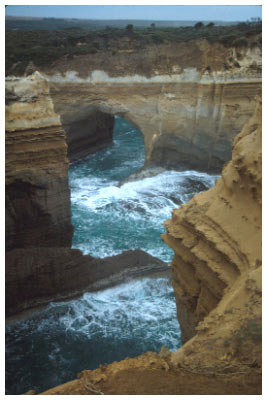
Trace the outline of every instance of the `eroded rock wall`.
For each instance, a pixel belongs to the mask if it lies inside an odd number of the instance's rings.
[[[53,263],[51,262],[43,280],[36,284],[40,270],[42,257],[49,260],[49,248],[55,256],[54,263],[59,255],[56,250],[60,247],[63,251],[71,246],[73,229],[71,221],[70,192],[68,181],[68,167],[66,137],[61,125],[59,116],[54,112],[47,82],[37,73],[30,77],[21,79],[14,79],[6,81],[6,270],[6,316],[25,308],[25,300],[40,295],[45,291],[49,292],[47,285],[48,280],[53,278]],[[22,256],[16,261],[14,255],[17,251]],[[47,259],[41,255],[47,253]]]
[[[261,265],[261,133],[261,108],[259,105],[255,114],[234,141],[232,161],[223,169],[222,176],[213,188],[206,192],[198,194],[187,204],[173,211],[171,219],[165,223],[167,233],[163,235],[164,241],[176,252],[172,262],[173,284],[176,296],[178,317],[182,330],[182,337],[184,342],[191,338],[196,332],[196,327],[217,305],[238,279]]]
[[[60,247],[29,247],[25,248],[20,248],[7,252],[6,257],[6,317],[16,316],[21,312],[41,306],[45,305],[51,301],[61,300],[81,296],[84,291],[88,292],[105,289],[121,283],[130,279],[160,273],[169,276],[169,269],[168,265],[156,258],[140,250],[134,250],[126,251],[121,254],[103,259],[95,259],[89,255],[83,255],[80,250]]]
[[[61,112],[62,107],[60,104],[56,104],[55,110],[61,117],[62,126],[66,134],[68,149],[67,156],[69,161],[75,161],[83,158],[90,154],[95,152],[107,146],[112,144],[114,123],[114,116],[100,111],[94,107],[83,106],[79,105],[79,99],[77,99],[77,104],[71,104],[69,108],[63,106],[63,111]]]
[[[261,90],[261,49],[258,41],[259,37],[257,35],[249,37],[247,46],[235,47],[216,42],[211,44],[205,39],[186,42],[166,43],[144,49],[137,48],[130,38],[125,47],[113,56],[107,52],[80,56],[70,59],[63,57],[50,65],[39,70],[49,83],[51,96],[56,112],[60,116],[63,127],[67,134],[69,160],[76,160],[112,142],[113,116],[117,114],[134,124],[142,133],[146,152],[146,166],[159,166],[178,169],[192,169],[209,172],[221,172],[224,163],[231,159],[231,150],[233,138],[242,128],[252,114],[256,104],[255,97]]]
[[[188,79],[184,75],[184,81],[170,83],[166,82],[131,82],[130,77],[121,82],[116,81],[93,83],[85,81],[50,81],[51,94],[57,111],[61,116],[63,122],[66,116],[75,115],[80,111],[86,113],[86,109],[94,107],[104,113],[115,114],[119,115],[135,125],[142,132],[146,153],[146,166],[154,165],[180,169],[192,169],[209,172],[220,172],[225,162],[231,159],[232,140],[252,114],[256,104],[255,99],[261,88],[261,81],[232,81],[218,82],[210,81],[206,83],[200,81],[200,76]]]
[[[76,118],[79,113],[83,114],[81,121],[86,117],[86,109],[90,117],[90,109],[95,108],[102,112],[113,115],[118,114],[137,126],[143,135],[146,153],[146,166],[154,165],[179,169],[192,169],[209,172],[221,172],[223,165],[231,159],[232,140],[238,134],[253,113],[256,104],[255,97],[261,90],[261,48],[255,43],[256,38],[250,37],[248,47],[236,48],[231,46],[226,47],[220,43],[209,43],[205,40],[191,41],[186,43],[164,44],[146,49],[146,54],[140,49],[128,49],[109,58],[109,62],[104,64],[101,52],[93,55],[81,56],[67,62],[64,58],[55,62],[52,68],[46,68],[41,71],[49,82],[55,107],[62,120]]]
[[[174,211],[171,219],[166,224],[167,232],[162,238],[176,251],[172,264],[173,285],[176,294],[178,313],[185,343],[178,351],[172,353],[163,347],[160,354],[149,352],[132,359],[127,358],[123,361],[101,366],[95,370],[86,370],[79,373],[77,379],[42,393],[42,395],[97,394],[179,394],[217,395],[234,394],[244,395],[253,394],[261,394],[262,346],[261,308],[262,294],[261,240],[261,164],[262,158],[261,135],[261,103],[256,111],[234,142],[232,161],[224,168],[222,176],[213,188],[206,192],[196,195],[189,203]]]
[[[66,138],[60,122],[59,116],[55,114],[50,96],[48,83],[37,74],[23,79],[8,80],[6,84],[6,213],[6,245],[7,249],[30,247],[70,247],[72,240],[72,231],[70,201],[70,192],[68,184],[68,167]]]

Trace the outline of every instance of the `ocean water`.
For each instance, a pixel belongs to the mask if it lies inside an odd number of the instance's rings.
[[[73,248],[78,248],[86,254],[101,258],[118,254],[125,250],[139,248],[167,262],[171,261],[173,254],[172,250],[161,240],[160,234],[164,232],[163,221],[171,217],[171,213],[173,209],[190,200],[193,195],[209,188],[213,185],[218,177],[194,171],[188,171],[178,172],[173,170],[169,171],[154,169],[146,172],[152,176],[119,185],[119,183],[137,171],[144,165],[145,157],[144,143],[140,132],[126,121],[117,116],[114,131],[114,145],[86,158],[70,167],[69,175],[74,231]]]
[[[6,394],[21,394],[33,388],[37,393],[75,378],[80,370],[97,368],[101,364],[136,356],[146,351],[159,351],[163,345],[173,351],[181,346],[180,330],[176,315],[176,307],[170,279],[166,277],[144,278],[136,280],[94,293],[86,293],[78,299],[57,303],[50,303],[46,308],[27,319],[6,327]],[[148,177],[119,185],[119,183],[142,167],[145,159],[144,146],[141,134],[127,122],[117,116],[114,131],[114,142],[112,146],[71,165],[69,173],[74,230],[73,247],[97,257],[104,257],[118,254],[125,250],[139,248],[167,262],[171,260],[173,253],[160,239],[160,234],[164,232],[163,221],[170,218],[172,209],[187,201],[197,192],[208,189],[214,184],[217,177],[193,171],[163,171],[151,170]]]

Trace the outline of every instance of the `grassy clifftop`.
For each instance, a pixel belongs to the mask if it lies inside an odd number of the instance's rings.
[[[152,45],[156,46],[161,44],[179,42],[185,42],[194,40],[205,39],[211,43],[218,42],[222,43],[225,47],[235,46],[236,48],[243,47],[261,46],[261,23],[242,23],[230,26],[216,26],[211,23],[207,25],[193,26],[188,26],[175,28],[171,27],[160,28],[156,26],[147,28],[136,28],[131,23],[125,28],[86,29],[75,27],[58,30],[6,30],[6,75],[22,75],[31,60],[36,67],[47,66],[64,56],[71,60],[74,56],[87,55],[92,55],[103,52],[108,52],[113,55],[120,51],[130,49],[133,51],[138,51]]]

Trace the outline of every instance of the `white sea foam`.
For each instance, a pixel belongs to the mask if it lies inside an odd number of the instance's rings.
[[[180,344],[180,334],[176,316],[176,309],[174,301],[170,301],[169,296],[172,292],[171,284],[168,278],[144,278],[139,280],[135,280],[118,286],[94,293],[86,293],[80,299],[67,302],[58,303],[51,303],[50,308],[50,314],[55,316],[58,315],[58,321],[66,330],[79,332],[87,336],[91,339],[96,335],[98,337],[111,337],[115,333],[122,339],[126,339],[137,336],[141,334],[148,339],[152,340],[154,335],[165,345],[174,351]],[[45,330],[49,320],[43,318],[38,327],[40,331]],[[149,329],[144,328],[149,325]],[[60,312],[64,309],[64,313]]]
[[[75,247],[79,248],[83,253],[102,258],[118,254],[125,250],[130,249],[140,248],[154,256],[169,262],[173,253],[165,244],[160,242],[160,233],[164,233],[163,221],[171,217],[171,213],[173,209],[190,200],[193,194],[206,189],[213,185],[218,177],[195,171],[164,171],[156,175],[134,181],[128,182],[119,187],[117,182],[89,176],[72,180],[72,203],[74,207],[78,207],[80,213],[75,225],[75,230],[77,237],[84,232],[84,242],[76,241]],[[97,235],[87,236],[86,232],[91,229],[97,229]]]
[[[72,185],[72,201],[82,201],[81,205],[95,210],[102,208],[109,204],[123,200],[131,202],[137,202],[143,205],[147,212],[153,213],[153,208],[157,212],[177,206],[168,196],[173,193],[177,194],[177,199],[184,200],[184,186],[187,177],[202,182],[208,186],[212,186],[215,182],[218,176],[212,176],[194,171],[186,171],[182,172],[172,171],[166,171],[155,176],[131,182],[127,182],[120,187],[118,187],[116,182],[105,183],[100,179],[92,179],[91,177],[78,179]]]

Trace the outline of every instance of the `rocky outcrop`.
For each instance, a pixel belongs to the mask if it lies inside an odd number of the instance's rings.
[[[209,172],[220,172],[225,162],[231,160],[231,150],[233,138],[242,128],[252,114],[256,104],[255,97],[261,90],[261,49],[251,36],[249,46],[238,48],[231,46],[226,47],[221,43],[216,42],[212,44],[205,40],[164,44],[146,49],[136,49],[132,52],[117,54],[106,62],[107,54],[100,53],[81,56],[70,59],[63,58],[56,61],[52,66],[43,67],[40,71],[49,84],[51,97],[54,105],[55,112],[60,116],[63,127],[67,134],[68,152],[68,160],[76,160],[112,142],[113,116],[118,115],[129,121],[141,131],[144,140],[146,156],[146,166],[160,166],[178,169],[192,169]]]
[[[77,118],[79,109],[83,115],[82,120],[86,118],[86,108],[89,119],[91,107],[112,115],[119,115],[135,125],[141,132],[144,140],[146,156],[146,166],[153,165],[181,169],[192,169],[213,172],[220,172],[225,162],[231,159],[232,140],[252,114],[255,107],[255,96],[259,93],[261,86],[261,81],[248,80],[244,82],[237,80],[227,80],[227,75],[222,82],[210,79],[206,82],[201,82],[201,73],[191,76],[184,73],[173,78],[173,82],[164,82],[164,77],[156,81],[143,82],[139,81],[133,82],[131,77],[127,77],[121,82],[106,77],[107,81],[92,83],[85,80],[77,81],[66,78],[53,81],[53,77],[48,77],[55,109],[63,122],[67,118]]]
[[[82,294],[84,290],[96,290],[117,284],[128,278],[167,270],[165,264],[141,251],[133,251],[102,260],[96,260],[89,256],[83,256],[79,250],[71,250],[73,229],[71,221],[70,192],[68,181],[68,167],[66,135],[62,127],[59,115],[55,111],[50,95],[48,82],[41,77],[39,72],[25,78],[7,80],[6,87],[6,254],[6,316],[9,317],[34,307],[46,305],[49,301],[68,298]],[[70,158],[75,159],[106,143],[112,140],[113,117],[92,109],[86,109],[86,125],[67,117],[64,122],[68,136]],[[73,131],[78,129],[80,123],[82,128],[74,136]],[[86,143],[82,138],[85,134],[89,137]],[[101,125],[103,129],[103,135],[98,135]],[[92,125],[91,135],[86,131]],[[76,118],[80,119],[82,114],[78,113]]]
[[[178,313],[185,343],[177,352],[171,353],[164,347],[159,354],[149,352],[133,359],[129,359],[102,366],[92,371],[82,371],[75,380],[42,393],[43,395],[56,394],[214,394],[261,394],[261,299],[262,295],[261,240],[261,160],[262,156],[261,143],[261,103],[248,123],[234,141],[232,161],[224,168],[222,176],[209,191],[196,195],[189,203],[174,211],[171,220],[166,222],[167,232],[163,238],[175,251],[172,267],[173,284],[177,300]]]
[[[17,249],[10,251],[6,254],[6,317],[13,316],[23,311],[45,305],[50,301],[61,300],[81,296],[84,291],[89,292],[100,290],[117,285],[127,280],[137,278],[143,276],[150,276],[156,273],[169,274],[169,268],[164,262],[140,250],[136,250],[126,251],[119,255],[105,258],[106,259],[95,259],[88,255],[83,255],[81,250],[56,247],[34,247],[36,248]]]
[[[41,393],[41,395],[91,395],[96,394],[115,395],[153,395],[171,395],[236,395],[261,394],[261,322],[260,313],[261,279],[261,268],[255,270],[239,281],[222,301],[220,306],[206,319],[204,324],[199,327],[197,335],[189,341],[176,353],[172,353],[163,347],[160,353],[147,352],[133,359],[127,358],[125,360],[107,365],[101,365],[95,370],[85,370],[78,374],[77,379]]]
[[[200,40],[163,44],[142,49],[134,49],[125,53],[121,52],[111,56],[108,63],[103,60],[109,55],[104,52],[76,57],[71,60],[64,58],[56,61],[52,67],[43,68],[41,72],[49,82],[52,96],[56,112],[60,115],[64,126],[64,120],[71,119],[78,121],[79,112],[83,121],[90,117],[91,108],[113,115],[118,114],[135,125],[142,132],[146,154],[146,166],[160,166],[178,169],[192,169],[209,172],[221,172],[224,163],[231,159],[232,139],[239,133],[253,112],[256,104],[255,97],[261,90],[261,50],[254,40],[258,39],[251,36],[249,47],[241,47],[225,46],[221,43],[216,42],[212,44],[205,40]],[[126,45],[131,47],[131,39]],[[82,136],[86,144],[87,136]]]
[[[239,78],[244,78],[260,76],[261,68],[261,33],[253,31],[246,38],[246,43],[241,44],[234,40],[228,37],[228,43],[221,42],[215,37],[210,41],[204,38],[193,38],[188,41],[188,35],[183,36],[185,40],[169,40],[167,36],[161,43],[149,44],[144,40],[137,41],[132,37],[116,38],[113,44],[121,49],[111,51],[104,47],[95,53],[76,55],[72,58],[64,56],[54,61],[52,65],[48,63],[41,67],[41,71],[50,76],[56,74],[63,76],[72,71],[77,71],[76,78],[87,79],[91,74],[96,80],[100,78],[99,71],[104,70],[106,74],[112,78],[126,81],[130,77],[135,78],[139,76],[144,81],[157,77],[165,76],[165,81],[171,80],[173,74],[190,73],[202,72],[205,77],[221,74],[222,78],[225,73],[229,76],[238,71]],[[214,34],[210,30],[211,38]]]
[[[72,233],[66,138],[58,115],[71,133],[77,121],[73,115],[81,112],[83,121],[87,121],[93,108],[102,113],[121,115],[137,126],[143,134],[146,150],[146,164],[164,164],[207,171],[219,171],[225,161],[230,159],[232,139],[251,115],[256,102],[254,98],[261,87],[260,68],[261,60],[259,48],[245,49],[242,58],[233,48],[208,47],[201,41],[192,47],[184,43],[182,52],[175,54],[178,63],[167,64],[170,68],[143,75],[122,76],[120,66],[116,73],[94,71],[95,64],[85,63],[85,59],[75,60],[71,66],[76,73],[68,73],[71,64],[44,71],[46,79],[37,74],[21,79],[11,78],[7,79],[6,138],[6,187],[7,301],[11,314],[41,303],[65,295],[78,287],[82,291],[89,273],[87,268],[94,260],[70,249]],[[177,353],[157,355],[148,352],[135,362],[127,360],[83,374],[75,382],[58,389],[55,393],[80,394],[102,392],[106,394],[193,394],[197,387],[199,394],[259,394],[261,390],[261,145],[260,107],[257,112],[234,141],[232,161],[224,168],[222,177],[210,191],[195,196],[188,204],[173,212],[172,219],[166,223],[167,232],[163,238],[176,252],[172,263],[173,283],[185,345]],[[74,153],[80,154],[85,133],[85,128]],[[225,70],[223,64],[230,55],[232,60]],[[105,281],[106,275],[99,276]]]
[[[70,192],[68,184],[68,167],[66,138],[60,122],[59,116],[55,114],[50,96],[48,83],[40,77],[38,73],[27,78],[8,80],[6,86],[6,222],[6,250],[29,247],[71,247],[72,231],[70,203]]]
[[[190,202],[179,209],[173,211],[172,219],[165,223],[167,234],[163,235],[163,239],[176,252],[172,263],[173,283],[176,295],[178,316],[182,329],[182,336],[184,342],[192,337],[199,322],[213,310],[226,292],[241,276],[261,265],[261,110],[259,106],[253,117],[234,141],[232,161],[225,167],[222,173],[222,178],[217,181],[215,186],[207,192],[196,195]]]
[[[111,144],[112,144],[114,123],[114,117],[109,114],[101,112],[94,107],[82,107],[78,105],[72,104],[69,111],[67,111],[65,106],[61,119],[62,126],[66,134],[68,149],[67,156],[69,161],[75,161],[83,158],[90,154],[95,152]],[[56,105],[56,110],[59,115],[61,114],[59,104]]]

